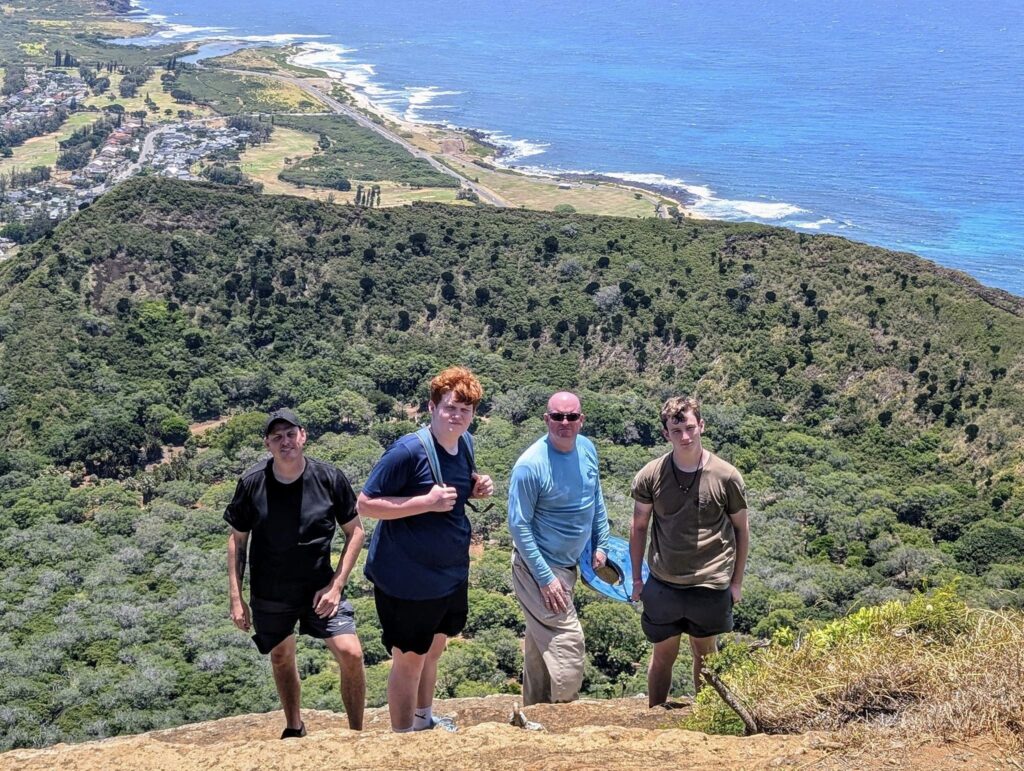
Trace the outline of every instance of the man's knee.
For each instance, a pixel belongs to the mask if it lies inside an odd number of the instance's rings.
[[[274,668],[289,667],[295,664],[295,646],[293,637],[288,637],[273,648],[270,653],[271,664]]]
[[[717,651],[717,636],[713,636],[700,638],[690,636],[690,647],[694,658],[707,656]]]
[[[344,634],[329,638],[325,641],[337,657],[351,658],[353,657],[362,658],[362,648],[358,637],[354,634]]]
[[[652,666],[656,665],[673,664],[678,655],[680,638],[679,635],[671,638],[655,643],[652,649],[651,662]]]
[[[421,672],[426,658],[426,654],[419,654],[411,652],[404,652],[394,646],[391,651],[392,655],[392,662],[391,671],[406,674],[413,673],[417,674]]]

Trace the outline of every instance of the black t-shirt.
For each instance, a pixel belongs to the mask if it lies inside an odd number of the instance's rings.
[[[305,469],[300,478],[289,484],[281,484],[273,475],[271,458],[261,462],[244,473],[239,480],[232,500],[225,509],[224,518],[235,530],[251,533],[249,553],[251,594],[253,598],[308,605],[314,594],[329,583],[333,575],[330,558],[330,546],[337,525],[343,525],[355,517],[355,495],[345,475],[331,464],[307,458]]]

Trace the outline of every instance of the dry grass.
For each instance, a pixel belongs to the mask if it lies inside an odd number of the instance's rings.
[[[989,734],[1009,738],[1018,750],[1024,750],[1024,616],[1018,613],[977,612],[970,614],[974,625],[945,656],[933,662],[931,688],[923,698],[908,711],[903,722],[905,728],[953,739]]]
[[[959,741],[987,735],[1009,749],[1024,750],[1024,614],[969,610],[949,588],[910,601],[863,609],[849,617],[823,626],[796,641],[784,631],[770,647],[752,652],[736,646],[721,653],[713,666],[736,696],[749,709],[761,730],[768,733],[793,733],[811,730],[837,730],[860,725],[887,726],[904,735],[924,734]],[[687,726],[703,730],[734,731],[737,722],[712,690],[705,689]]]
[[[607,184],[578,184],[569,189],[560,189],[556,180],[530,176],[508,171],[490,171],[476,165],[464,163],[450,157],[444,159],[445,163],[470,179],[476,180],[482,185],[502,197],[510,206],[538,210],[550,211],[560,204],[569,204],[580,213],[632,217],[652,217],[655,213],[655,205],[660,198],[651,193],[642,193],[638,199],[634,192],[619,186]]]

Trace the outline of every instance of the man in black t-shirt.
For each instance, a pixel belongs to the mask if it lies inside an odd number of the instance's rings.
[[[283,408],[270,414],[265,424],[264,443],[272,457],[244,472],[223,517],[232,526],[228,542],[230,612],[233,623],[244,631],[255,628],[253,639],[261,653],[271,655],[273,674],[287,723],[281,739],[303,737],[306,731],[300,715],[300,683],[296,662],[295,623],[299,623],[299,632],[323,640],[338,662],[341,676],[341,693],[350,729],[362,729],[365,692],[363,661],[351,604],[343,597],[344,587],[364,541],[364,532],[355,508],[355,494],[343,473],[332,465],[303,456],[306,434],[294,412]],[[336,525],[342,527],[345,543],[337,569],[331,568],[330,549]],[[241,593],[248,553],[251,563],[251,612]]]

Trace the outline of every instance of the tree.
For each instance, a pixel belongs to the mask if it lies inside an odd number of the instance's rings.
[[[146,438],[142,430],[130,417],[112,410],[97,410],[92,416],[75,429],[65,462],[76,460],[83,462],[87,471],[101,476],[114,476],[131,473],[139,466],[140,458],[139,451]]]
[[[172,415],[163,419],[160,424],[160,437],[163,442],[170,445],[182,445],[190,437],[188,421],[179,415]]]
[[[647,656],[650,646],[637,623],[635,611],[626,604],[598,601],[589,604],[583,608],[581,618],[588,649],[592,654],[596,665],[606,674],[613,678],[625,673],[632,673]]]
[[[525,622],[517,601],[513,597],[481,589],[471,588],[469,592],[469,613],[466,624],[466,635],[471,636],[484,630],[501,627],[509,629],[518,634],[522,634]]]
[[[1012,523],[987,520],[983,520],[973,524],[954,546],[954,552],[958,560],[970,564],[979,573],[992,564],[1001,563],[1007,564],[1019,562],[1024,558],[1024,527]]]
[[[210,377],[201,377],[191,381],[184,398],[184,405],[194,418],[201,420],[214,418],[220,415],[225,406],[225,399],[217,380]]]

